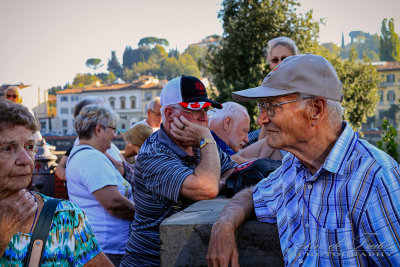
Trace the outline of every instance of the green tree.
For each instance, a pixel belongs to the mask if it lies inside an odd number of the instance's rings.
[[[319,22],[312,19],[312,10],[303,14],[299,14],[296,9],[300,4],[295,0],[263,0],[253,1],[231,0],[223,0],[223,7],[218,16],[222,23],[224,32],[221,40],[218,46],[211,46],[204,65],[208,74],[218,90],[219,95],[213,95],[216,100],[223,102],[231,100],[231,93],[234,91],[259,86],[262,80],[267,75],[268,71],[264,49],[267,45],[268,40],[272,39],[279,36],[286,36],[292,38],[296,43],[301,51],[308,51],[308,48],[312,47],[316,41],[319,31]],[[253,122],[256,114],[256,104],[252,101],[243,103],[247,107]]]
[[[378,101],[378,83],[380,82],[381,78],[376,69],[365,55],[363,60],[359,60],[357,53],[353,48],[350,53],[349,59],[344,60],[337,54],[330,53],[327,49],[320,46],[315,48],[311,52],[323,56],[332,63],[337,73],[340,80],[343,84],[343,94],[344,96],[342,105],[345,109],[344,114],[344,119],[348,121],[354,129],[358,130],[361,129],[362,123],[366,122],[368,117],[373,116],[375,112],[375,108]]]
[[[382,22],[381,30],[380,47],[379,49],[380,53],[380,59],[386,61],[400,61],[400,43],[398,35],[395,31],[394,26],[394,20],[393,18],[389,19],[389,21],[385,18]]]
[[[398,162],[399,161],[398,156],[399,158],[398,149],[398,144],[396,143],[397,131],[392,125],[390,125],[388,121],[384,119],[382,122],[382,127],[385,132],[383,136],[382,135],[382,139],[377,142],[377,147],[382,150],[389,154],[390,156]]]
[[[97,69],[103,66],[103,64],[101,64],[101,59],[97,58],[89,58],[86,62],[86,66],[91,69],[93,69],[93,70],[95,74],[96,69]]]
[[[97,81],[101,81],[101,79],[95,75],[89,74],[91,73],[83,74],[78,73],[74,78],[73,82],[73,86],[83,87],[85,85],[90,85]]]
[[[56,95],[56,92],[63,90],[64,89],[60,86],[52,86],[52,87],[48,89],[48,94],[51,95]]]
[[[108,71],[113,73],[114,74],[118,77],[121,78],[122,76],[122,67],[116,56],[116,52],[115,51],[111,51],[111,57],[108,62],[108,66],[107,69]]]
[[[162,38],[152,37],[145,37],[139,40],[138,46],[147,46],[156,45],[169,46],[169,44],[168,40]]]
[[[123,78],[122,78],[125,82],[130,83],[132,82],[140,76],[133,70],[129,68],[124,68],[123,71]]]

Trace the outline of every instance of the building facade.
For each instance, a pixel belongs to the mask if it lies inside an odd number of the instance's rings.
[[[148,103],[155,97],[160,95],[162,88],[167,81],[158,79],[151,76],[144,76],[130,84],[122,84],[102,85],[92,86],[84,88],[72,88],[57,92],[57,120],[54,120],[56,128],[60,130],[62,135],[74,135],[75,131],[73,124],[73,111],[76,103],[85,98],[100,98],[114,110],[119,115],[120,119],[116,126],[118,130],[123,131],[130,128],[133,123],[142,120],[146,117]]]
[[[382,79],[378,87],[379,102],[377,104],[374,118],[370,119],[369,127],[374,126],[373,128],[380,128],[383,119],[386,118],[397,129],[400,125],[400,112],[399,108],[400,90],[400,62],[383,62],[377,65],[377,69],[380,74]]]

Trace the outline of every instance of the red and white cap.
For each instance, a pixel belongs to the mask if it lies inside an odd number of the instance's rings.
[[[215,108],[221,109],[223,105],[212,100],[208,99],[206,90],[203,83],[197,78],[192,76],[186,76],[182,75],[181,77],[175,78],[169,81],[163,88],[160,96],[161,100],[161,105],[164,106],[175,104],[179,104],[184,107],[193,110],[197,110],[205,108],[211,106]]]

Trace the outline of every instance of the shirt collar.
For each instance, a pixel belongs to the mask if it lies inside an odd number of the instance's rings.
[[[181,158],[190,157],[187,153],[170,138],[165,131],[163,127],[163,124],[160,125],[160,129],[158,132],[158,136],[159,142],[167,147],[171,150],[177,155]]]
[[[358,133],[354,132],[350,125],[344,120],[342,124],[343,131],[329,154],[322,167],[323,168],[330,172],[335,173],[343,174],[346,166],[347,165],[343,163],[347,160],[354,148],[358,139]]]
[[[342,121],[342,127],[343,131],[321,167],[314,175],[310,175],[310,177],[305,179],[307,182],[316,180],[320,173],[322,173],[324,170],[333,173],[343,174],[346,167],[344,163],[350,155],[349,151],[352,151],[358,139],[358,133],[354,132],[350,125],[346,121]],[[291,155],[294,159],[293,164],[297,167],[298,171],[303,168],[306,169],[299,159]],[[292,157],[288,157],[283,160],[283,164],[291,158]]]

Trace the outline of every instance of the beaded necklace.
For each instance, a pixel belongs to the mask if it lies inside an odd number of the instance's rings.
[[[32,230],[33,230],[36,220],[38,211],[38,205],[35,213],[35,215],[34,220],[30,230],[29,233],[30,234],[32,234]],[[30,194],[34,197],[35,201],[36,205],[37,204],[37,200],[33,193],[27,188],[26,188]]]

